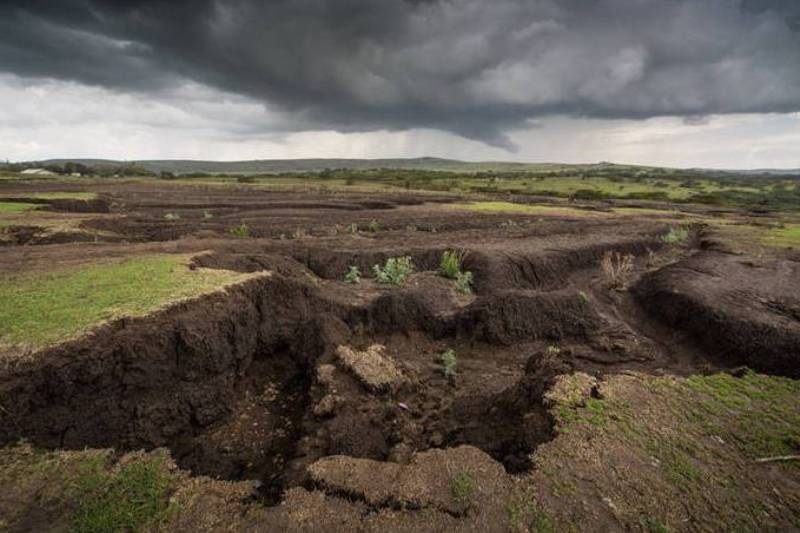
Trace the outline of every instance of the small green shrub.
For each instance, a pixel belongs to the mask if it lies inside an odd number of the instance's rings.
[[[237,178],[237,182],[240,183],[244,183],[248,184],[257,182],[254,176],[238,176]]]
[[[441,258],[439,270],[441,275],[450,279],[456,279],[457,275],[461,272],[461,264],[464,254],[463,252],[446,250],[443,253]]]
[[[457,365],[455,350],[449,349],[440,354],[439,359],[442,366],[442,371],[445,376],[455,376],[456,372],[456,363]]]
[[[347,283],[351,283],[356,284],[360,282],[361,273],[357,266],[350,266],[344,278]]]
[[[213,218],[213,214],[212,213],[208,211],[204,211],[203,216],[204,219],[209,219]]]
[[[242,223],[240,225],[230,228],[229,232],[233,237],[238,238],[246,238],[250,237],[250,229],[246,224]]]
[[[471,501],[475,487],[475,483],[471,475],[465,472],[460,472],[451,479],[451,492],[454,500],[459,506],[468,507]]]
[[[676,228],[671,228],[668,233],[662,236],[661,238],[664,243],[671,245],[684,245],[688,240],[689,234],[687,229],[682,227]]]
[[[171,221],[180,219],[180,215],[176,213],[167,213],[164,215],[164,219],[167,220]]]
[[[388,258],[383,268],[378,265],[373,265],[373,272],[377,282],[383,284],[402,285],[413,271],[413,264],[410,257],[409,256],[399,257]]]
[[[371,232],[378,232],[381,228],[381,224],[375,219],[373,219],[369,222],[368,226],[368,230]]]
[[[464,272],[458,272],[456,275],[456,280],[455,287],[457,292],[461,294],[471,294],[472,292],[473,274],[469,271]]]

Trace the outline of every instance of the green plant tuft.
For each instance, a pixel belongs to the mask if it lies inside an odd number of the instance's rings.
[[[347,283],[358,284],[360,280],[361,273],[357,266],[350,266],[344,278]]]
[[[250,227],[243,223],[239,225],[230,228],[229,232],[233,237],[238,238],[249,238],[251,234],[250,233]]]
[[[440,354],[439,360],[442,366],[442,371],[445,376],[456,376],[456,363],[457,365],[455,350],[449,349]]]
[[[464,252],[447,250],[442,253],[439,270],[441,275],[449,279],[456,279],[461,270],[461,263],[464,256]]]
[[[455,285],[456,291],[462,294],[471,294],[472,290],[473,276],[471,272],[467,271],[457,273],[456,278],[456,283]]]
[[[413,271],[414,267],[411,258],[408,256],[388,258],[383,268],[378,265],[373,265],[373,272],[377,282],[383,284],[402,285]]]
[[[471,475],[465,472],[460,472],[451,479],[451,491],[453,498],[458,505],[464,507],[468,507],[473,495],[475,487],[475,483]]]
[[[667,233],[660,238],[665,243],[671,245],[678,245],[680,246],[685,245],[688,240],[689,234],[688,229],[681,227],[676,228],[671,228],[668,233]]]

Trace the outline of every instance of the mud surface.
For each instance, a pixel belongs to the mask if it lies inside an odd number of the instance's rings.
[[[666,247],[661,237],[670,227],[658,218],[600,219],[473,213],[448,208],[445,196],[345,194],[123,183],[96,187],[99,199],[90,203],[48,202],[48,210],[108,213],[116,216],[85,220],[80,227],[102,235],[95,244],[45,244],[21,230],[0,258],[0,271],[13,272],[55,264],[72,265],[94,259],[160,252],[196,252],[195,266],[268,274],[235,287],[140,318],[116,320],[89,335],[22,359],[5,358],[0,373],[0,445],[23,439],[51,450],[111,447],[120,451],[168,447],[179,466],[194,473],[232,480],[257,479],[261,501],[270,506],[288,497],[305,499],[315,490],[359,500],[366,506],[431,509],[456,518],[464,513],[436,497],[416,494],[404,485],[439,468],[434,450],[459,449],[477,468],[486,463],[499,492],[508,480],[500,475],[529,472],[536,447],[552,438],[553,422],[542,400],[558,375],[581,371],[595,377],[632,370],[683,375],[748,365],[761,371],[797,377],[800,336],[800,266],[791,260],[755,262],[745,257],[694,248],[702,239],[702,228],[695,228],[686,247]],[[463,268],[474,273],[473,294],[462,294],[436,272],[443,250],[464,250]],[[371,266],[403,254],[412,257],[416,271],[402,287],[382,286],[371,279]],[[599,263],[607,251],[633,255],[633,265],[620,290],[612,288]],[[355,489],[335,476],[343,469],[355,472],[389,471],[386,482]],[[365,276],[358,285],[342,281],[348,267],[357,266]],[[250,238],[233,238],[228,230],[243,223],[249,227]],[[454,371],[447,371],[441,356],[450,349],[457,356]],[[24,188],[0,194],[24,198]]]

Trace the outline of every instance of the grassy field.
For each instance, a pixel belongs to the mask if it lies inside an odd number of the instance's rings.
[[[17,202],[0,202],[0,215],[16,214],[31,210],[36,209],[40,207],[38,204],[34,204]]]
[[[0,285],[0,348],[14,346],[35,347],[74,337],[92,326],[117,317],[143,315],[172,301],[192,297],[253,276],[229,271],[201,269],[191,270],[187,267],[188,255],[154,255],[137,257],[120,261],[90,264],[77,268],[30,274],[6,275]]]
[[[628,530],[667,531],[688,529],[742,531],[766,530],[772,521],[787,521],[800,528],[800,512],[791,497],[780,492],[792,486],[794,474],[800,467],[796,461],[761,463],[757,461],[795,453],[800,445],[800,381],[748,372],[740,378],[725,374],[680,378],[637,375],[618,376],[605,380],[596,399],[589,392],[595,381],[583,373],[564,378],[551,393],[559,437],[537,450],[537,471],[532,487],[541,505],[531,506],[526,515],[518,509],[516,515],[527,525],[542,518],[556,530],[572,530],[592,515],[575,509],[574,501],[601,501]]]
[[[53,192],[37,192],[26,196],[33,197],[31,198],[57,200],[61,199],[80,200],[92,200],[97,198],[97,194],[90,192],[69,192],[55,191]]]
[[[768,230],[762,237],[762,241],[768,245],[784,247],[800,247],[800,224],[788,224],[781,228],[776,228]]]

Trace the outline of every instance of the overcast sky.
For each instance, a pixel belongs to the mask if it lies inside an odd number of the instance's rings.
[[[609,161],[648,164],[729,168],[800,167],[800,0],[224,0],[3,0],[0,4],[0,159],[25,160],[58,157],[237,159],[315,157],[411,157],[427,155],[460,159],[581,162]]]

